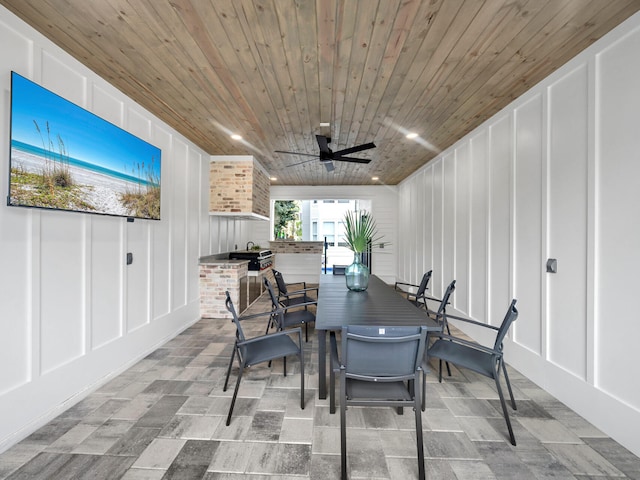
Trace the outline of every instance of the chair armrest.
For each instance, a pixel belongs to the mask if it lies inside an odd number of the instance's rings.
[[[499,327],[479,322],[475,320],[470,319],[458,316],[447,314],[447,319],[453,319],[462,321],[482,327],[491,329],[495,330],[499,330]]]
[[[285,311],[285,313],[288,309],[292,309],[307,306],[313,305],[317,305],[317,300],[313,301],[300,303],[297,304],[288,306],[281,303],[281,309]]]
[[[487,347],[476,342],[464,339],[450,335],[439,333],[435,333],[432,335],[434,338],[438,338],[473,348],[480,351],[498,356],[502,356],[502,352],[496,350],[492,348]]]
[[[289,291],[287,294],[287,296],[296,295],[301,295],[309,291],[313,291],[315,290],[317,294],[319,287],[310,287],[308,288],[299,289],[294,291]]]
[[[290,336],[297,333],[298,339],[298,346],[302,349],[302,331],[301,327],[300,327],[279,331],[260,336],[251,338],[237,344],[238,346],[249,345],[247,344],[258,343],[267,338],[272,338],[276,336]]]
[[[403,282],[395,282],[394,289],[399,289],[397,288],[400,284],[401,285],[418,288],[420,286],[412,284]],[[405,290],[401,289],[399,290],[403,290],[403,291]]]
[[[287,283],[286,286],[288,287],[292,285],[303,285],[303,289],[307,288],[306,283],[306,281],[301,281],[303,282],[297,282]]]
[[[285,308],[277,308],[277,309],[269,311],[252,314],[244,316],[238,318],[238,320],[242,321],[246,320],[260,317],[265,316],[270,316],[272,315],[284,313]]]

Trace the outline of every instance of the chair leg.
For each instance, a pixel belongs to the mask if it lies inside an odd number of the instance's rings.
[[[308,323],[305,323],[305,343],[309,342],[308,341]]]
[[[230,406],[226,422],[226,425],[229,426],[232,414],[234,408],[237,395],[241,381],[242,376],[244,368],[244,365],[240,365],[240,367],[236,384]]]
[[[426,406],[426,370],[423,370],[422,375],[422,392],[421,411],[423,411],[424,413]]]
[[[229,364],[227,371],[226,377],[223,389],[223,391],[227,391],[228,382],[232,366],[236,351],[236,348],[234,344],[234,346]]]
[[[346,435],[346,388],[345,381],[341,372],[340,389],[341,394],[340,411],[340,424],[341,446],[341,476],[342,480],[347,480],[347,458]]]
[[[335,373],[333,369],[331,367],[330,372],[329,388],[330,402],[330,414],[335,414],[336,409],[335,394]]]
[[[305,403],[304,398],[305,394],[304,387],[304,357],[302,347],[301,345],[299,359],[300,363],[300,367],[301,387],[301,409],[304,410]]]
[[[419,396],[415,395],[414,391],[414,397],[416,400],[416,405],[414,406],[416,427],[417,447],[418,465],[419,477],[418,475],[419,480],[425,480],[424,450],[423,439],[423,435],[421,419],[421,415],[422,407],[419,405],[420,401]]]
[[[443,382],[442,381],[442,363],[443,363],[442,359],[439,359],[439,383]]]
[[[286,377],[287,376],[286,361],[286,357],[287,356],[283,357],[284,376]]]
[[[516,446],[516,442],[512,427],[507,409],[506,403],[504,397],[500,383],[499,376],[499,365],[498,368],[494,368],[494,377],[502,408],[504,417],[508,428],[510,439],[512,445]]]
[[[504,373],[505,379],[510,396],[512,407],[515,410],[517,410],[516,404],[512,389],[505,364],[503,360],[502,363],[502,368]]]

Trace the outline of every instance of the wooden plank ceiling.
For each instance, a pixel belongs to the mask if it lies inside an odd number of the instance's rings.
[[[108,81],[212,155],[254,155],[281,185],[397,184],[436,155],[640,9],[640,0],[176,0],[0,0],[0,3]],[[331,136],[333,151],[373,141],[377,148],[351,155],[373,160],[369,164],[334,162],[336,169],[330,174],[315,157],[273,153],[279,150],[318,154],[315,133]],[[243,136],[242,143],[229,139],[232,132]],[[404,138],[409,131],[419,134],[415,141]]]

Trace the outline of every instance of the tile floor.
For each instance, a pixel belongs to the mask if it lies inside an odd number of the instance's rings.
[[[282,362],[254,367],[245,375],[230,427],[224,426],[232,389],[221,391],[235,333],[229,320],[202,320],[1,455],[0,479],[113,479],[136,480],[175,479],[339,479],[340,467],[339,415],[329,415],[328,400],[317,400],[317,342],[311,336],[305,350],[306,408],[300,410],[298,366],[296,359],[288,362],[289,376],[282,376]],[[428,399],[423,421],[427,479],[640,479],[640,460],[513,369],[509,370],[519,409],[511,415],[518,446],[509,443],[494,385],[486,378],[454,369],[452,377],[439,384],[433,373],[428,376]],[[397,415],[393,409],[351,408],[347,411],[349,478],[411,479],[417,477],[413,414]],[[246,328],[255,334],[264,333],[264,319],[246,321]],[[256,312],[267,307],[264,295],[251,309]]]

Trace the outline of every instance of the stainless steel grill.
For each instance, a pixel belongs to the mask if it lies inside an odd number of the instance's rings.
[[[234,259],[249,260],[248,269],[254,271],[260,271],[269,268],[273,263],[273,253],[269,250],[262,250],[258,251],[252,250],[247,250],[243,251],[237,251],[229,253],[229,259]]]

